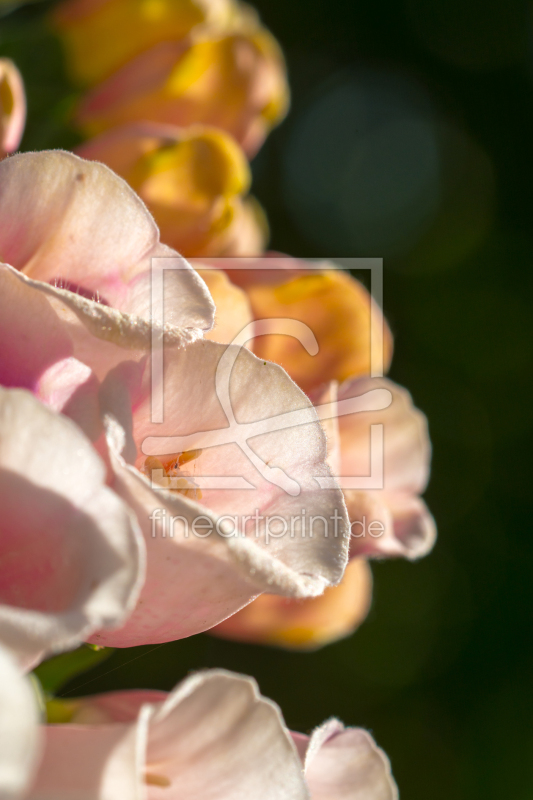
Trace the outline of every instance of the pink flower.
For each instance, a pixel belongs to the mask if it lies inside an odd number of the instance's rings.
[[[61,153],[14,157],[14,174],[7,170],[0,197],[12,226],[0,227],[0,253],[38,281],[6,265],[0,271],[3,284],[0,332],[11,345],[0,358],[0,382],[31,389],[38,398],[79,425],[106,461],[108,483],[136,514],[147,549],[147,574],[141,597],[127,625],[109,638],[104,629],[94,635],[95,641],[123,646],[176,639],[212,627],[265,591],[291,597],[315,596],[341,579],[347,556],[347,515],[339,490],[320,490],[316,477],[329,476],[324,436],[310,402],[279,367],[259,360],[248,351],[197,339],[212,321],[213,308],[204,283],[185,263],[185,269],[169,272],[174,278],[165,294],[165,319],[172,318],[177,326],[161,324],[159,312],[150,326],[150,283],[146,263],[159,248],[151,217],[127,187],[104,168]],[[161,343],[165,367],[156,388],[161,390],[165,422],[151,422],[152,379],[151,343],[153,335]],[[118,309],[43,282],[58,269],[86,293],[101,291]],[[212,430],[226,431],[229,395],[238,426],[235,441],[208,442]],[[302,510],[325,517],[333,529],[306,538]],[[37,174],[32,187],[24,167],[44,165],[45,179]],[[14,212],[27,193],[31,201],[23,223]],[[169,490],[148,482],[155,464]],[[236,516],[235,534],[229,537],[222,523],[226,515]],[[192,527],[199,517],[213,529],[207,538]],[[278,430],[268,419],[289,414],[289,426]],[[269,529],[271,519],[288,530],[281,538]],[[221,368],[226,378],[220,397],[217,393],[216,380]],[[176,436],[188,446],[170,451]],[[224,488],[209,486],[209,478],[221,479]],[[258,514],[257,529],[249,530],[254,514]],[[91,183],[90,195],[77,185]],[[239,482],[228,490],[228,479]],[[150,437],[153,453],[145,449]]]
[[[347,517],[341,493],[336,489],[321,490],[315,478],[331,475],[326,463],[325,439],[310,402],[278,366],[261,361],[245,349],[204,341],[167,352],[163,377],[163,423],[151,422],[150,365],[116,370],[102,386],[99,402],[102,416],[111,415],[120,422],[118,446],[114,441],[117,426],[108,428],[114,489],[136,513],[147,547],[147,578],[136,609],[122,629],[110,635],[105,631],[92,638],[95,643],[122,646],[178,639],[212,627],[266,591],[288,597],[313,597],[341,579],[347,558]],[[222,391],[216,389],[217,369],[225,373],[234,415],[246,428],[227,438],[228,423]],[[290,415],[290,426],[277,429],[276,416]],[[310,537],[307,521],[314,515],[321,520]],[[86,412],[75,420],[83,427]],[[130,403],[123,390],[129,383]],[[176,436],[185,444],[174,444]],[[107,407],[112,397],[115,408]],[[117,451],[124,445],[123,457]]]
[[[23,135],[26,117],[26,102],[23,81],[19,71],[13,62],[8,59],[0,58],[0,158],[16,150]]]
[[[160,243],[157,226],[141,201],[125,182],[104,166],[62,151],[19,154],[0,163],[0,260],[26,276],[18,290],[22,294],[27,286],[45,296],[71,343],[72,355],[89,347],[89,339],[105,341],[108,346],[99,346],[101,354],[106,353],[112,359],[113,346],[120,345],[132,350],[145,348],[151,337],[151,321],[161,326],[163,317],[169,337],[183,344],[198,338],[213,325],[214,306],[203,281],[178,254]],[[151,262],[156,257],[165,257],[170,268],[165,276],[165,309],[150,306]]]
[[[0,330],[4,346],[0,367],[0,384],[34,389],[41,374],[57,361],[73,356],[88,364],[100,377],[125,358],[139,359],[150,349],[152,337],[159,332],[166,342],[178,347],[196,339],[213,326],[214,306],[206,286],[193,269],[175,252],[159,243],[159,232],[151,216],[134,192],[105,166],[59,151],[17,155],[0,163],[0,263],[0,311]],[[152,258],[165,257],[164,308],[151,302]]]
[[[338,417],[338,449],[337,460],[340,470],[333,473],[340,476],[340,485],[344,484],[342,476],[365,476],[369,474],[370,458],[370,430],[372,425],[383,425],[384,444],[383,457],[383,488],[369,489],[344,489],[351,525],[351,555],[361,557],[405,557],[412,560],[425,556],[435,544],[436,532],[434,520],[420,496],[425,490],[429,476],[431,448],[425,415],[413,405],[410,394],[403,388],[384,378],[360,378],[344,383],[337,390],[332,386],[329,391],[337,394],[338,403],[376,389],[385,389],[391,392],[393,402],[384,410],[357,413]],[[370,532],[368,526],[376,523]]]
[[[105,467],[87,439],[71,421],[52,412],[25,391],[0,389],[0,503],[2,507],[2,536],[0,542],[0,643],[11,650],[22,666],[31,668],[45,654],[73,647],[96,630],[120,625],[136,603],[144,576],[144,548],[135,519],[129,509],[105,484]]]
[[[151,366],[145,349],[139,361],[121,362],[133,352],[113,344],[118,364],[100,380],[88,365],[68,355],[72,342],[65,334],[63,318],[54,315],[44,296],[11,270],[6,273],[7,320],[21,361],[0,358],[0,374],[29,388],[44,402],[79,424],[107,461],[109,484],[135,512],[144,536],[148,557],[147,577],[138,606],[124,629],[110,636],[101,630],[95,641],[120,646],[176,639],[210,628],[265,591],[296,597],[314,596],[341,579],[346,559],[348,520],[340,491],[320,489],[314,478],[327,475],[325,439],[310,402],[278,366],[261,361],[245,349],[201,341],[183,347],[164,344],[166,370],[163,375],[164,423],[151,423]],[[254,448],[245,453],[236,442],[204,446],[210,430],[226,430],[228,422],[216,390],[216,371],[222,358],[235,355],[237,360],[227,379],[235,412]],[[170,491],[149,485],[150,463],[142,448],[147,437],[154,437],[163,479]],[[302,511],[324,517],[331,528],[328,532],[319,525],[311,539],[305,536]],[[291,413],[298,415],[293,428],[270,431],[269,417]],[[211,489],[204,484],[209,476],[220,476],[223,483],[231,476],[240,480],[239,489]],[[167,450],[175,436],[190,437],[185,458]],[[293,496],[271,480],[284,475],[300,493]],[[222,516],[236,517],[234,537],[224,532]],[[104,363],[93,341],[87,360],[99,367]],[[284,525],[288,533],[280,538],[268,534],[269,519],[274,519],[273,531]],[[194,529],[195,520],[212,529],[205,539],[201,528]],[[110,451],[103,436],[106,425],[110,439]],[[258,521],[249,531],[255,513]],[[35,316],[23,316],[35,309]]]
[[[11,653],[0,645],[0,794],[3,799],[10,800],[20,797],[27,788],[34,775],[41,753],[41,740],[42,732],[39,728],[39,712],[36,695],[29,679],[21,674]]]
[[[304,763],[306,781],[310,790],[311,800],[398,800],[398,791],[390,770],[390,764],[384,752],[377,746],[368,732],[357,728],[345,728],[343,724],[335,719],[331,719],[315,730],[310,737],[295,733],[291,734]]]
[[[359,729],[345,729],[336,721],[327,722],[309,738],[298,734],[290,734],[276,705],[260,695],[256,683],[251,679],[222,671],[207,671],[185,679],[169,696],[159,692],[122,692],[60,703],[72,723],[51,725],[45,729],[46,746],[43,761],[27,800],[71,798],[74,788],[89,800],[107,800],[118,796],[125,799],[147,796],[150,800],[166,793],[169,799],[211,800],[309,800],[335,799],[396,800],[397,794],[387,758],[366,732]]]

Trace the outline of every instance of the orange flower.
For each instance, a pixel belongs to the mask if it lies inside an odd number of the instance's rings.
[[[252,255],[262,252],[266,235],[266,226],[261,212],[252,198],[243,199],[250,185],[249,166],[240,148],[231,137],[217,129],[198,126],[183,130],[168,126],[141,124],[122,127],[87,142],[76,151],[85,158],[104,162],[128,182],[148,206],[160,227],[162,241],[187,256],[234,255]]]
[[[60,33],[66,49],[68,67],[74,79],[83,84],[93,85],[106,78],[133,58],[162,41],[174,41],[182,39],[198,24],[204,23],[223,28],[236,13],[235,0],[67,0],[55,11],[54,22]]]
[[[230,282],[229,278],[222,270],[202,269],[197,267],[197,271],[205,282],[214,301],[216,307],[214,328],[206,334],[204,338],[225,344],[230,344],[252,319],[250,304],[244,291]]]
[[[200,26],[183,40],[163,41],[128,63],[87,95],[78,109],[76,121],[87,135],[93,135],[118,125],[142,120],[177,125],[183,127],[198,123],[215,126],[231,134],[250,156],[258,150],[269,131],[286,114],[289,97],[283,56],[277,43],[270,33],[260,26],[255,16],[250,14],[239,19],[230,32],[221,33]]]
[[[342,382],[348,378],[370,375],[372,365],[383,364],[383,372],[388,369],[392,355],[392,336],[380,309],[375,305],[365,287],[343,270],[335,269],[326,263],[319,269],[312,269],[305,262],[289,258],[266,258],[250,262],[250,269],[230,269],[233,265],[228,261],[213,262],[218,266],[225,268],[233,281],[245,288],[256,320],[281,318],[301,321],[311,329],[316,338],[319,349],[317,355],[309,355],[299,341],[286,335],[264,335],[254,341],[253,350],[260,357],[280,364],[306,393],[318,386],[331,380]]]
[[[23,82],[19,71],[12,61],[8,59],[0,59],[0,158],[16,150],[23,135],[26,116],[26,102]]]
[[[322,596],[305,600],[293,600],[273,595],[263,594],[239,612],[213,628],[209,633],[228,639],[278,646],[289,649],[312,650],[349,635],[363,622],[370,608],[372,583],[371,569],[365,560],[357,559],[349,562],[340,585],[326,589]]]

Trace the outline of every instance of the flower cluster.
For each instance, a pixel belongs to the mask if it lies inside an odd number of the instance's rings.
[[[325,436],[309,398],[281,368],[236,345],[226,346],[202,337],[212,326],[215,307],[204,280],[176,253],[160,243],[157,227],[134,193],[107,168],[59,151],[14,156],[0,163],[1,334],[4,345],[0,359],[0,486],[2,501],[0,640],[11,693],[0,732],[10,745],[2,751],[0,770],[12,796],[68,798],[77,789],[84,797],[141,796],[143,787],[168,787],[174,796],[209,797],[208,786],[216,786],[217,797],[258,796],[286,797],[329,796],[345,784],[362,787],[368,797],[395,797],[386,759],[365,733],[331,722],[307,739],[289,735],[276,708],[259,696],[249,679],[215,672],[190,678],[166,699],[137,693],[74,702],[55,725],[40,729],[29,689],[15,667],[30,669],[46,655],[87,640],[119,647],[173,640],[211,628],[265,592],[287,598],[313,598],[341,580],[348,553],[350,527],[340,489],[317,489],[316,478],[331,479]],[[236,440],[212,444],[212,431],[224,431],[224,406],[215,382],[219,371],[227,372],[232,407],[254,448]],[[260,519],[291,520],[291,534],[269,543],[264,520],[249,537],[245,527],[228,535],[219,520],[226,515],[252,516],[252,509],[261,510]],[[171,270],[162,308],[150,305],[151,263],[162,259]],[[163,421],[152,422],[150,401],[154,394],[154,334],[164,350],[164,366],[155,387],[163,403]],[[292,523],[300,509],[336,519],[335,534],[322,529],[307,537],[304,523]],[[214,536],[190,537],[187,528],[200,518],[211,521]],[[300,423],[282,431],[267,424],[273,415],[292,415]],[[163,508],[174,521],[172,536],[167,535],[155,510]],[[240,476],[251,488],[224,488],[224,480]],[[190,449],[171,453],[176,436],[190,441]],[[148,440],[159,450],[156,456],[142,453]],[[9,726],[16,705],[18,739]],[[283,488],[288,478],[299,486],[296,494]],[[157,471],[169,482],[158,486]]]
[[[64,701],[46,698],[46,723],[27,673],[47,657],[89,642],[94,646],[127,647],[173,641],[205,631],[229,638],[308,650],[351,633],[367,614],[372,591],[368,559],[401,556],[416,560],[433,546],[436,526],[420,495],[428,479],[430,450],[426,421],[405,390],[383,377],[392,357],[392,336],[380,310],[362,284],[335,266],[264,255],[266,224],[261,209],[247,194],[250,182],[248,160],[286,110],[288,98],[283,60],[277,45],[249,8],[231,0],[70,0],[55,8],[54,22],[64,41],[73,78],[88,88],[76,112],[77,123],[92,137],[72,153],[59,150],[14,155],[24,129],[25,107],[22,79],[12,62],[0,60],[0,468],[0,796],[38,800],[180,797],[225,800],[251,798],[395,800],[397,792],[386,757],[366,732],[330,719],[309,737],[288,731],[278,708],[260,695],[253,680],[217,670],[191,676],[170,693],[134,691]],[[369,444],[376,426],[382,430],[380,485],[360,479],[369,473]]]

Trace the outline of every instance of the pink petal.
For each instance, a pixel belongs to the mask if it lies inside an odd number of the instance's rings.
[[[257,469],[235,442],[207,448],[191,464],[192,480],[203,485],[201,502],[150,486],[138,470],[123,463],[119,456],[112,457],[115,490],[136,513],[144,535],[148,554],[147,578],[136,610],[122,629],[112,633],[99,632],[93,641],[119,646],[174,640],[208,629],[241,608],[263,591],[290,597],[320,596],[326,586],[339,582],[345,566],[347,517],[339,490],[321,490],[315,478],[328,477],[324,438],[309,401],[277,366],[261,362],[244,348],[232,350],[238,358],[231,374],[231,399],[236,418],[251,425],[246,430],[258,459]],[[138,451],[137,466],[141,470],[144,460],[141,447],[155,437],[151,445],[158,453],[173,452],[173,436],[191,436],[187,449],[203,448],[207,431],[218,428],[224,435],[229,424],[215,390],[215,372],[227,348],[204,340],[181,350],[167,349],[164,379],[164,423],[151,423],[150,385],[133,408],[133,432]],[[206,487],[209,478],[244,478],[250,488],[220,489]],[[269,464],[275,465],[274,479],[281,475],[300,491],[294,497],[258,470]],[[278,431],[268,420],[274,414],[292,413],[292,426]],[[285,524],[286,536],[268,536],[266,517],[274,520],[271,528]],[[257,509],[257,531],[246,524]],[[222,516],[233,516],[228,536]],[[178,517],[171,528],[170,517]],[[196,518],[200,529],[192,528]]]
[[[39,714],[35,692],[29,680],[21,675],[15,662],[8,651],[0,646],[0,793],[3,799],[10,800],[20,797],[28,785],[37,766],[41,748],[40,731],[38,726]]]
[[[390,771],[390,764],[384,752],[378,748],[370,735],[364,730],[356,728],[345,728],[339,721],[332,719],[316,729],[310,738],[305,757],[305,774],[311,795],[311,800],[398,800],[398,791]],[[303,743],[300,737],[299,750],[303,749]]]
[[[34,390],[40,377],[53,364],[70,356],[73,351],[73,345],[67,331],[44,295],[30,289],[19,277],[18,273],[6,266],[0,264],[0,338],[3,344],[0,356],[0,384],[6,386],[17,386]]]
[[[329,418],[321,419],[322,426],[326,434],[327,442],[327,449],[328,461],[335,476],[340,475],[341,465],[341,440],[339,428],[339,419],[336,415]],[[335,380],[330,382],[319,387],[309,394],[310,398],[315,406],[327,404],[336,404],[338,400],[338,384]]]
[[[380,491],[359,492],[346,489],[345,496],[351,523],[351,536],[350,553],[351,557],[383,558],[400,557],[415,560],[427,555],[434,546],[436,538],[436,528],[434,520],[423,501],[414,495],[406,493],[392,493]]]
[[[191,676],[180,684],[161,702],[151,693],[138,692],[120,693],[120,703],[125,710],[117,715],[132,721],[125,722],[83,725],[75,724],[46,726],[46,750],[37,777],[27,796],[28,800],[72,800],[79,797],[85,800],[155,800],[164,794],[169,800],[237,800],[252,798],[264,800],[308,800],[308,794],[295,748],[277,706],[261,696],[253,679],[214,670]],[[116,706],[117,695],[77,700],[82,713]],[[157,701],[140,705],[143,698]]]
[[[380,411],[350,414],[339,418],[339,429],[341,440],[341,474],[345,476],[365,476],[370,474],[370,426],[374,424],[384,424],[384,487],[386,491],[401,491],[419,494],[424,491],[428,478],[431,452],[426,417],[413,405],[411,397],[405,389],[384,378],[360,378],[345,382],[339,389],[338,397],[339,401],[358,396],[375,389],[388,389],[392,394],[392,404],[387,408]]]
[[[196,538],[191,532],[194,520],[198,520],[200,525],[211,522],[213,532],[218,519],[206,509],[180,496],[168,498],[153,490],[137,471],[124,465],[115,463],[114,491],[136,512],[144,536],[147,552],[147,574],[137,606],[121,629],[114,631],[98,631],[90,640],[99,645],[125,647],[170,641],[196,634],[210,627],[234,612],[262,590],[267,580],[265,567],[257,558],[255,562],[245,543],[238,539],[234,547],[215,533],[205,540]],[[258,570],[257,583],[253,583],[251,572]],[[171,527],[171,517],[177,518]]]
[[[0,390],[0,492],[3,517],[3,530],[1,542],[0,641],[10,648],[24,665],[32,665],[44,653],[72,647],[96,629],[112,627],[121,623],[135,604],[143,578],[144,550],[136,524],[127,508],[104,484],[106,470],[89,442],[74,424],[52,412],[27,393],[19,390]]]
[[[206,800],[240,800],[244,798],[260,798],[264,800],[307,800],[308,796],[297,755],[279,709],[273,702],[261,696],[254,680],[219,670],[196,674],[180,684],[163,704],[151,715],[147,759],[150,772],[156,772],[170,779],[169,799]],[[155,791],[148,796],[156,798]]]
[[[124,647],[175,640],[206,630],[232,614],[266,589],[297,595],[311,594],[317,591],[317,581],[300,574],[258,547],[252,539],[228,538],[216,532],[218,517],[205,507],[187,498],[154,491],[135,469],[115,463],[115,480],[113,487],[136,513],[144,535],[147,549],[147,576],[137,606],[123,627],[113,632],[101,631],[90,638],[97,644]],[[202,535],[206,523],[213,533],[205,538],[198,537],[191,532],[198,529]],[[171,528],[171,517],[177,518]],[[196,519],[198,528],[193,528]],[[150,519],[154,514],[155,522]]]
[[[173,257],[178,268],[168,272],[166,284],[172,294],[166,304],[167,316],[165,321],[182,328],[206,330],[212,327],[214,308],[205,286],[195,271],[174,252],[160,245],[157,226],[142,202],[123,180],[102,164],[86,161],[63,150],[20,154],[0,163],[0,259],[34,279],[67,288],[92,299],[103,298],[109,305],[136,314],[140,296],[150,285],[152,257],[167,257],[169,268]]]
[[[29,278],[5,264],[0,264],[0,280],[3,289],[2,306],[12,310],[7,314],[6,336],[13,344],[13,351],[21,361],[2,351],[0,358],[0,377],[5,372],[7,385],[23,386],[34,389],[37,379],[51,365],[71,355],[91,368],[101,380],[110,370],[125,360],[141,360],[151,351],[153,336],[161,335],[164,347],[182,347],[202,335],[198,329],[173,327],[125,312],[94,302],[78,294]],[[141,293],[140,277],[132,285],[128,300],[135,310],[142,312],[149,311],[150,301],[146,299],[147,279]],[[169,283],[171,291],[165,293],[165,303],[178,289],[177,280]],[[38,314],[34,322],[30,319],[26,320],[25,303]],[[39,344],[39,324],[44,321],[46,326]],[[39,295],[49,304],[51,311],[45,305]],[[159,315],[160,309],[155,308],[155,316]],[[1,322],[0,330],[5,331]]]
[[[435,522],[424,501],[415,496],[397,493],[387,496],[388,505],[392,515],[394,534],[395,540],[400,543],[403,550],[402,555],[412,560],[426,555],[433,547],[436,540],[436,527]]]
[[[49,407],[73,420],[93,443],[97,440],[103,431],[98,396],[100,385],[94,374],[89,367],[73,357],[57,362],[42,374],[34,393],[37,397]]]
[[[342,500],[337,490],[320,491],[317,478],[326,478],[331,474],[326,462],[325,438],[310,402],[279,366],[256,358],[244,348],[227,347],[203,340],[181,350],[168,350],[164,377],[164,423],[150,423],[150,396],[134,410],[134,438],[145,454],[157,455],[175,452],[175,437],[187,437],[187,449],[203,449],[200,457],[193,462],[194,477],[236,475],[255,486],[257,490],[203,488],[203,503],[218,513],[252,513],[256,508],[274,513],[300,513],[303,505],[309,514],[321,513],[327,517],[337,508],[343,515]],[[257,467],[236,443],[218,444],[208,431],[218,430],[222,442],[229,422],[222,404],[224,386],[231,387],[231,406],[238,424],[250,426],[237,429],[236,437],[250,439]],[[342,523],[335,544],[328,548],[334,562],[342,549]],[[309,538],[305,544],[296,536],[296,551],[313,550],[315,542]],[[273,483],[278,477],[285,487],[289,482],[296,493],[293,497]],[[217,369],[220,369],[220,400],[217,394]],[[291,414],[284,426],[276,418]],[[289,480],[282,480],[281,469]]]
[[[116,725],[95,726],[65,725],[48,725],[43,730],[45,745],[40,767],[24,800],[105,800],[144,800],[143,771],[144,730],[133,725]]]

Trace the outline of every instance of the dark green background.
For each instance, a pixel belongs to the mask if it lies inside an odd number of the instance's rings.
[[[457,143],[448,142],[441,178],[455,174],[454,191],[417,238],[385,258],[385,309],[397,342],[391,377],[408,386],[417,404],[428,414],[434,449],[433,471],[427,499],[438,523],[439,539],[433,554],[419,564],[381,563],[374,565],[374,603],[369,619],[354,637],[313,654],[295,654],[229,643],[202,636],[164,646],[115,652],[109,660],[65,687],[70,695],[127,687],[170,688],[193,668],[219,666],[256,676],[263,693],[279,702],[291,728],[306,731],[330,715],[370,729],[389,755],[404,800],[531,800],[533,796],[533,749],[531,527],[529,468],[531,445],[531,401],[528,391],[532,334],[529,312],[533,251],[533,64],[530,11],[526,3],[464,0],[387,1],[263,0],[255,4],[282,44],[288,60],[293,96],[291,116],[270,138],[254,164],[254,191],[266,207],[272,226],[272,248],[303,257],[382,256],[378,223],[372,251],[353,244],[349,230],[337,228],[338,205],[304,195],[287,175],[288,154],[310,108],[337,86],[377,75],[391,84],[391,105],[395,102],[394,76],[413,89],[420,114],[453,126],[470,142],[466,158]],[[45,4],[21,8],[0,20],[0,53],[14,56],[25,77],[30,105],[25,149],[72,144],[76,136],[63,125],[74,95],[63,77],[60,48],[42,24]],[[343,120],[358,110],[343,108],[325,122],[324,152],[311,146],[308,181],[325,169],[346,138]],[[389,174],[370,171],[373,207],[388,203]],[[355,122],[349,132],[356,148],[365,131]],[[420,166],[415,147],[406,166],[409,175]],[[476,155],[481,158],[482,180],[470,174]],[[479,215],[485,220],[481,232],[468,239]]]

